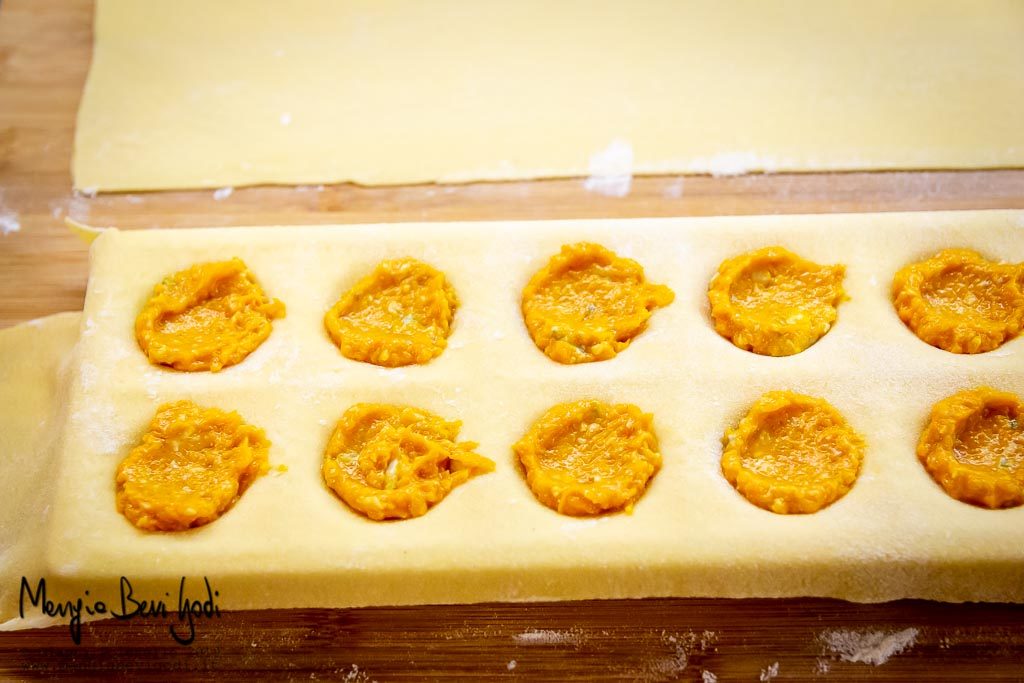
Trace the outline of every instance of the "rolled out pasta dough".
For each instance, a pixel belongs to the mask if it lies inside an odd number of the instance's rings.
[[[369,185],[600,175],[869,169],[1010,167],[1024,165],[1024,4],[1011,0],[851,0],[770,2],[747,0],[505,2],[332,0],[98,0],[93,62],[79,113],[73,170],[76,187],[103,191],[351,181]]]

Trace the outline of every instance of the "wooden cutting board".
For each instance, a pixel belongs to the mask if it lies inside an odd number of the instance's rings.
[[[176,645],[167,628],[177,620],[109,621],[83,627],[81,646],[73,644],[65,627],[0,634],[0,676],[129,674],[133,678],[159,678],[166,669],[178,669],[177,677],[342,679],[356,681],[466,677],[566,680],[904,680],[909,681],[1024,680],[1024,607],[1000,605],[949,605],[912,601],[866,606],[826,600],[717,600],[695,599],[323,610],[240,612],[198,622],[196,640],[189,646]],[[609,197],[586,191],[581,180],[386,188],[318,186],[85,197],[72,195],[69,171],[76,108],[90,59],[92,0],[4,0],[0,6],[0,223],[8,232],[0,237],[0,327],[59,311],[80,309],[87,277],[87,248],[63,227],[64,216],[95,225],[142,228],[230,225],[749,214],[1000,208],[1024,208],[1024,170],[643,178],[635,180],[627,197]]]

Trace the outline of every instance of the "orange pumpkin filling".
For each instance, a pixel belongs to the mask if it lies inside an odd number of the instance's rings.
[[[990,351],[1018,335],[1024,328],[1024,264],[1006,264],[987,261],[979,253],[966,249],[947,249],[926,260],[908,265],[896,273],[893,283],[892,296],[899,317],[919,338],[931,345],[950,352],[972,354]]]
[[[590,515],[622,509],[631,513],[634,504],[644,493],[649,481],[660,468],[662,460],[653,428],[653,417],[631,404],[610,405],[595,399],[559,404],[548,410],[513,448],[524,469],[529,487],[543,504],[565,515]]]
[[[981,387],[952,395],[940,401],[933,407],[929,423],[922,433],[917,448],[918,457],[936,482],[952,497],[964,502],[995,509],[1018,506],[1024,502],[1024,406],[1016,395],[986,387]]]
[[[136,319],[135,332],[139,346],[153,364],[164,365],[183,371],[217,371],[240,362],[263,343],[272,331],[272,320],[285,315],[284,303],[266,296],[242,260],[235,258],[228,261],[198,264],[167,277],[157,286]]]
[[[598,244],[579,243],[566,246],[530,279],[522,294],[522,311],[527,328],[537,347],[555,361],[566,364],[583,363],[610,359],[629,346],[632,340],[644,330],[653,310],[670,304],[675,296],[667,286],[647,284],[642,266],[633,260],[619,257]]]
[[[190,401],[184,400],[160,406],[141,441],[118,466],[116,473],[116,503],[118,511],[139,529],[150,531],[179,531],[208,524],[221,516],[235,503],[254,480],[268,471],[267,455],[270,445],[262,429],[244,423],[238,413],[203,408]]]
[[[834,407],[822,399],[785,391],[773,391],[762,396],[735,428],[726,430],[721,465],[724,476],[745,498],[755,505],[779,514],[816,512],[842,497],[849,491],[858,476],[864,449],[863,441]]]
[[[845,271],[844,265],[822,266],[802,258],[782,247],[775,246],[760,249],[723,261],[709,286],[710,312],[716,331],[739,348],[767,356],[786,356],[798,353],[808,348],[829,331],[837,316],[837,306],[845,298],[842,283]]]
[[[427,363],[445,350],[458,302],[455,291],[441,272],[426,264],[411,258],[382,261],[373,272],[355,284],[327,313],[324,320],[327,332],[346,358],[387,367],[394,367]]]
[[[459,421],[447,421],[427,411],[407,406],[363,403],[354,405],[343,414],[330,439],[324,455],[322,474],[327,485],[350,507],[374,520],[411,518],[424,515],[430,507],[438,503],[455,487],[465,482],[472,476],[493,471],[495,462],[472,451],[477,444],[470,442],[456,442],[461,425]]]

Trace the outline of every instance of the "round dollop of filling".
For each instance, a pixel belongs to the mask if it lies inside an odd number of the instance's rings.
[[[346,358],[386,367],[395,367],[426,363],[441,354],[446,347],[458,302],[455,291],[443,273],[411,257],[384,261],[343,295],[325,315],[324,323],[329,335]]]
[[[724,261],[709,285],[710,312],[716,331],[739,348],[767,356],[788,356],[804,351],[829,331],[837,318],[837,306],[845,298],[842,283],[845,271],[844,265],[823,266],[807,260],[782,247],[775,246],[752,251]]]
[[[863,458],[864,444],[862,439],[849,425],[841,413],[825,400],[788,391],[773,391],[762,396],[734,428],[727,429],[723,438],[722,471],[728,481],[752,504],[779,514],[813,513],[829,505],[845,495],[856,481]]]
[[[236,503],[253,481],[269,470],[267,455],[270,445],[262,429],[246,424],[237,412],[227,412],[214,408],[203,408],[187,399],[163,405],[158,409],[141,441],[118,466],[115,477],[117,510],[138,528],[148,531],[179,531],[207,524],[217,519]]]
[[[653,311],[672,302],[675,295],[667,286],[648,284],[641,265],[630,259],[622,258],[602,246],[590,242],[567,245],[530,279],[522,294],[521,308],[526,326],[537,347],[553,360],[566,364],[584,363],[610,359],[622,351],[644,330]]]
[[[168,366],[181,371],[217,371],[242,361],[268,338],[272,330],[272,320],[285,316],[285,306],[279,300],[268,298],[242,260],[235,258],[227,261],[197,264],[171,275],[158,284],[135,320],[135,333],[138,344],[153,364]]]
[[[992,350],[1020,334],[1024,326],[1024,264],[1007,264],[988,261],[976,252],[965,249],[946,249],[928,259],[907,265],[894,275],[892,294],[897,313],[910,330],[926,343],[949,352],[973,354]]]
[[[933,407],[929,421],[922,433],[917,446],[917,456],[934,480],[952,497],[964,502],[993,509],[1024,505],[1024,406],[1017,395],[987,387],[979,387],[959,392],[940,401]]]
[[[631,404],[609,404],[595,400],[583,400],[555,405],[536,421],[513,449],[524,469],[529,487],[543,504],[565,515],[591,515],[623,509],[629,513],[645,491],[651,479],[661,467],[662,460],[653,426],[653,417]]]
[[[431,412],[404,405],[360,403],[352,406],[342,415],[326,447],[322,467],[323,480],[348,506],[374,520],[401,519],[421,516],[472,476],[493,471],[495,462],[474,452],[477,443],[456,441],[461,425],[459,421],[447,421]]]

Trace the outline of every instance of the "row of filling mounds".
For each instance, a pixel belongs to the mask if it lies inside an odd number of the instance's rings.
[[[647,282],[642,265],[591,242],[568,244],[529,280],[521,294],[521,316],[533,343],[551,359],[567,365],[608,360],[622,352],[648,327],[653,312],[674,302],[672,289]],[[266,295],[244,263],[237,258],[228,261],[200,263],[171,275],[159,283],[135,320],[135,339],[151,363],[181,371],[216,371],[241,362],[271,335],[273,320],[285,315],[285,304]],[[738,348],[768,357],[800,354],[823,337],[836,323],[841,303],[847,298],[843,286],[845,265],[817,265],[780,246],[754,250],[722,261],[706,292],[715,331]],[[901,320],[922,340],[947,352],[973,354],[994,350],[1024,330],[1024,264],[995,263],[968,249],[945,249],[927,259],[906,265],[893,276],[892,303]],[[326,333],[346,358],[387,368],[426,364],[446,350],[459,304],[459,296],[442,271],[411,257],[383,261],[345,292],[323,317]]]
[[[116,474],[116,509],[143,531],[179,531],[210,524],[237,503],[247,488],[269,469],[270,442],[261,428],[245,423],[239,414],[182,400],[161,405],[137,445],[120,461]],[[477,444],[458,440],[461,424],[414,406],[358,402],[343,413],[324,448],[321,470],[323,484],[354,511],[374,521],[424,516],[455,487],[494,470],[496,462],[475,452]],[[721,474],[749,503],[778,514],[815,513],[846,495],[856,483],[869,442],[825,399],[789,391],[769,391],[754,402],[745,415],[722,435]],[[654,419],[637,406],[589,399],[556,404],[539,417],[512,448],[524,479],[537,500],[561,514],[579,517],[632,511],[663,464]],[[1017,395],[983,386],[950,395],[934,404],[915,451],[925,470],[952,499],[995,510],[1024,504],[1024,405]]]

